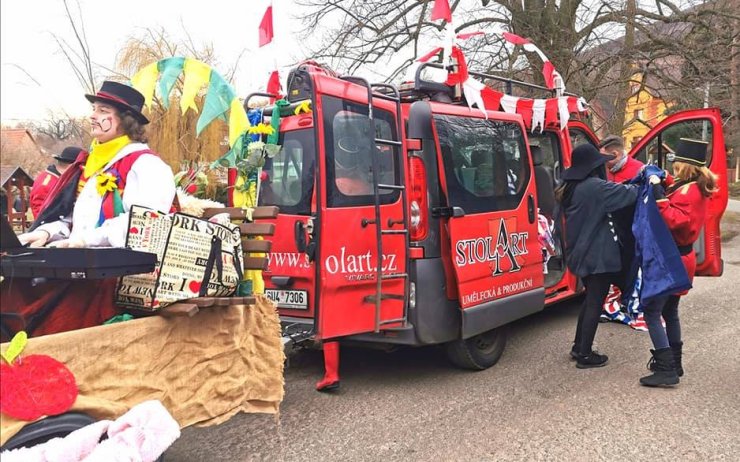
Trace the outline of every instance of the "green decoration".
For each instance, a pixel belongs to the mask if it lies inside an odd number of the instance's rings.
[[[235,93],[229,84],[216,72],[212,72],[205,102],[200,116],[197,123],[196,132],[196,136],[200,135],[203,129],[215,119],[222,116],[225,119],[224,113],[230,108],[231,101],[235,98]]]
[[[165,109],[169,109],[169,95],[177,80],[183,70],[185,59],[184,57],[172,57],[158,61],[158,70],[160,71],[159,92],[162,99]]]
[[[268,135],[267,140],[267,144],[277,144],[279,137],[280,118],[281,112],[284,107],[289,107],[290,103],[284,99],[276,101],[271,116],[271,125],[274,130],[272,134]]]

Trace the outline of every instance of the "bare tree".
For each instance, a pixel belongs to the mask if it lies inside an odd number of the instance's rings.
[[[631,77],[644,66],[660,80],[665,70],[654,64],[666,56],[683,55],[686,51],[673,35],[663,36],[661,31],[697,25],[709,28],[717,17],[738,19],[737,7],[699,8],[703,3],[698,0],[689,0],[678,4],[672,0],[637,1],[633,0],[606,0],[600,1],[568,0],[452,0],[451,4],[456,32],[508,30],[531,40],[543,49],[571,88],[589,99],[610,93],[612,113],[610,128],[616,132],[624,122],[624,100],[628,97]],[[393,80],[416,58],[441,41],[443,25],[429,21],[432,0],[300,0],[307,11],[303,18],[306,32],[320,35],[319,45],[310,50],[313,58],[328,61],[342,72],[353,72],[365,64],[382,64],[391,71],[383,73],[386,80]],[[541,79],[537,55],[526,55],[535,65],[528,68],[522,68],[521,50],[505,46],[496,33],[465,41],[465,51],[472,66],[485,71]],[[712,3],[727,5],[738,0],[716,0]]]

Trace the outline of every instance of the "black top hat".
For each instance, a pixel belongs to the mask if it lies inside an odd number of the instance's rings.
[[[708,142],[693,139],[681,138],[675,150],[674,161],[683,162],[701,167],[706,165],[706,158]]]
[[[615,158],[615,156],[601,154],[598,149],[589,143],[584,143],[579,145],[572,151],[571,160],[571,167],[565,170],[562,175],[562,179],[567,181],[582,180],[589,176],[592,171],[598,167]]]
[[[99,91],[95,95],[85,94],[86,99],[91,102],[100,102],[109,104],[123,111],[131,111],[140,123],[148,125],[149,121],[141,112],[144,104],[145,98],[139,91],[127,85],[111,81],[104,81]]]
[[[79,147],[70,146],[63,149],[61,154],[52,157],[60,162],[67,163],[72,163],[76,160],[79,155],[83,150],[83,149]]]

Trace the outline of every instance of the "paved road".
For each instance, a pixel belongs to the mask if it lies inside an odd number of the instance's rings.
[[[313,392],[313,384],[321,373],[321,358],[318,352],[305,352],[294,359],[286,373],[286,396],[279,416],[239,415],[219,427],[185,430],[181,439],[167,452],[167,461],[318,460],[585,460],[673,461],[738,460],[740,452],[740,305],[737,300],[740,281],[740,236],[724,245],[725,271],[723,278],[700,278],[681,305],[684,324],[686,376],[676,389],[645,389],[636,382],[646,371],[650,343],[647,335],[617,324],[601,324],[596,340],[600,350],[611,355],[610,365],[602,369],[577,370],[567,357],[576,316],[575,304],[559,306],[514,324],[506,351],[498,365],[483,372],[467,372],[451,368],[438,348],[403,350],[392,353],[343,349],[341,393],[334,396]]]
[[[733,212],[740,213],[740,200],[733,199],[729,199],[727,209],[727,211],[731,211]]]

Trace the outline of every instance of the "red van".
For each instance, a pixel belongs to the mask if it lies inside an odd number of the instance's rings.
[[[584,122],[572,119],[566,129],[548,127],[541,133],[530,133],[519,114],[471,109],[454,93],[460,89],[420,79],[401,91],[388,84],[371,85],[361,78],[336,76],[317,66],[303,64],[290,73],[287,98],[292,105],[283,109],[280,125],[281,152],[265,164],[258,204],[280,206],[269,264],[264,274],[267,295],[277,302],[286,336],[296,341],[345,341],[419,346],[445,343],[452,363],[465,368],[484,370],[496,363],[504,350],[507,324],[580,292],[579,280],[567,271],[561,251],[545,265],[538,237],[538,214],[553,217],[554,191],[574,144],[599,141]],[[697,244],[698,274],[715,277],[722,273],[719,221],[728,201],[725,148],[719,109],[705,109],[673,113],[640,141],[629,155],[668,168],[674,143],[686,136],[711,141],[710,169],[720,177],[721,192],[711,199],[706,226]],[[301,102],[310,100],[312,112],[294,112]],[[264,114],[268,119],[274,107],[266,107]]]

